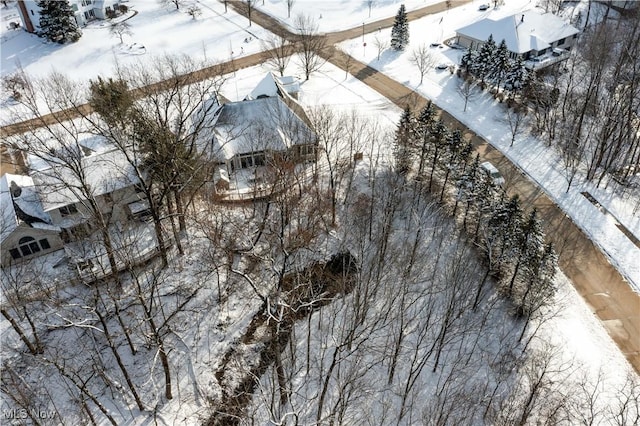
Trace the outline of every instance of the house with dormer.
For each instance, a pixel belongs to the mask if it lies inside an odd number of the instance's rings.
[[[217,164],[214,174],[215,188],[227,190],[235,183],[236,189],[260,182],[263,188],[269,186],[270,182],[264,176],[268,174],[269,169],[282,163],[297,164],[316,161],[318,146],[317,138],[302,107],[296,100],[299,85],[292,79],[277,77],[269,72],[243,101],[223,103],[211,112],[211,131],[203,136],[207,139],[208,149]]]
[[[63,248],[68,244],[89,239],[96,233],[96,207],[107,226],[117,226],[144,216],[148,211],[148,205],[140,192],[137,176],[123,153],[108,143],[102,138],[86,134],[79,141],[74,152],[66,152],[65,155],[73,156],[73,164],[82,170],[83,180],[61,161],[56,159],[57,153],[53,150],[51,159],[32,156],[27,157],[29,176],[4,174],[2,178],[2,265],[20,261]],[[78,257],[97,255],[84,250],[84,254]]]
[[[63,248],[63,242],[60,236],[61,229],[53,223],[52,217],[43,210],[39,194],[32,178],[28,176],[5,174],[0,179],[0,208],[2,221],[0,225],[0,244],[2,248],[1,263],[3,267],[11,263],[31,258]]]

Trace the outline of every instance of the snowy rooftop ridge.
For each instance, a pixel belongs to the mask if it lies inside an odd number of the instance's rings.
[[[561,18],[551,13],[539,13],[533,10],[529,10],[496,20],[489,18],[481,20],[456,30],[457,33],[477,40],[486,41],[491,34],[498,45],[504,38],[509,51],[521,54],[534,50],[538,51],[548,48],[554,42],[578,34],[579,30],[566,22]]]
[[[297,144],[312,143],[315,139],[313,133],[303,120],[290,109],[279,96],[274,96],[225,104],[222,108],[215,125],[214,152],[227,161],[236,155],[267,150],[283,151]]]
[[[93,196],[103,195],[138,183],[138,179],[133,168],[122,151],[113,148],[97,153],[93,152],[82,158],[82,166],[86,179],[84,183],[88,184]],[[81,182],[67,167],[49,164],[49,167],[42,167],[32,173],[33,182],[40,188],[43,210],[47,212],[85,199],[80,193]]]
[[[246,100],[258,99],[258,98],[267,96],[267,97],[292,95],[293,94],[299,92],[300,88],[299,82],[292,76],[277,77],[273,72],[268,72],[245,99]]]
[[[0,179],[0,206],[2,222],[0,228],[0,242],[3,242],[21,223],[20,215],[34,220],[30,226],[33,226],[38,223],[43,224],[51,224],[51,218],[44,212],[33,181],[31,177],[22,175],[4,174]],[[13,195],[11,191],[16,191]]]

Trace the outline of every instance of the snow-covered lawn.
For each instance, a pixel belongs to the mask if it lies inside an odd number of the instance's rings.
[[[261,48],[259,41],[268,32],[255,24],[250,27],[247,19],[229,9],[225,14],[223,5],[215,0],[198,3],[203,13],[195,20],[186,13],[187,7],[183,7],[178,11],[172,7],[163,7],[157,0],[138,0],[125,3],[128,7],[138,13],[126,21],[131,27],[132,35],[125,35],[122,45],[117,37],[111,35],[105,21],[95,21],[82,29],[83,35],[77,43],[62,45],[48,42],[22,30],[3,31],[0,61],[2,65],[2,76],[12,73],[20,65],[29,75],[44,76],[55,70],[75,80],[88,80],[99,75],[112,74],[116,63],[127,64],[141,60],[150,63],[157,57],[167,54],[185,54],[197,61],[226,61],[232,58],[258,52]],[[1,10],[5,14],[15,13]]]
[[[287,0],[265,0],[264,5],[260,2],[256,2],[256,8],[274,17],[291,30],[295,32],[295,19],[301,14],[314,20],[317,24],[320,32],[331,32],[344,30],[388,17],[395,16],[401,3],[405,5],[407,11],[413,10],[441,2],[441,0],[407,0],[403,1],[391,0],[375,0],[371,1],[361,0],[330,0],[326,1],[296,0],[291,9],[291,17],[288,16]],[[451,5],[456,6],[454,0]],[[477,0],[478,5],[483,2]]]
[[[615,224],[620,223],[640,239],[640,214],[634,210],[637,200],[623,200],[615,182],[610,182],[608,188],[600,187],[578,176],[568,192],[566,175],[560,157],[540,140],[526,133],[518,137],[514,145],[510,146],[512,137],[505,114],[505,107],[485,92],[470,100],[464,113],[464,100],[457,91],[462,80],[445,70],[430,69],[421,86],[419,72],[410,59],[411,51],[417,46],[443,40],[453,36],[455,29],[470,22],[470,15],[476,11],[475,5],[466,5],[457,10],[426,17],[410,23],[410,44],[404,52],[384,51],[379,61],[373,48],[363,50],[360,38],[347,41],[341,44],[341,48],[356,58],[383,72],[434,101],[437,105],[450,113],[496,147],[529,175],[590,237],[607,255],[610,260],[637,291],[640,291],[640,249]],[[458,64],[463,51],[444,47],[431,49],[438,62]],[[493,17],[503,16],[527,9],[531,6],[529,2],[522,0],[514,0],[497,10],[488,12]],[[580,193],[587,191],[612,214],[602,212]],[[375,34],[365,36],[369,45]]]

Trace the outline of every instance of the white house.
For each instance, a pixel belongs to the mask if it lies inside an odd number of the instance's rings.
[[[145,209],[137,190],[138,179],[133,168],[121,151],[111,146],[102,138],[92,135],[79,141],[82,151],[79,165],[85,177],[83,182],[79,181],[76,174],[63,165],[56,165],[57,161],[48,161],[30,156],[27,160],[31,171],[30,175],[39,192],[43,211],[51,218],[51,222],[61,230],[61,236],[64,242],[79,240],[93,233],[91,204],[81,188],[84,184],[89,188],[91,201],[95,200],[98,208],[107,223],[125,222],[131,218],[142,213]]]
[[[486,18],[456,30],[457,43],[464,48],[477,49],[492,36],[497,45],[504,39],[512,57],[520,56],[531,65],[540,64],[548,65],[566,57],[565,53],[574,45],[580,31],[556,15],[549,13],[542,14],[532,10],[529,10],[521,13],[496,20],[490,18]]]
[[[71,7],[73,9],[76,21],[79,27],[85,26],[89,22],[95,19],[106,19],[108,11],[114,11],[118,6],[121,0],[68,0]],[[29,32],[33,33],[37,33],[41,30],[39,24],[40,18],[40,8],[38,5],[38,0],[18,0],[17,5],[24,29]]]
[[[299,84],[295,78],[277,77],[272,73],[268,73],[242,101],[220,104],[214,97],[203,106],[209,117],[204,131],[200,135],[200,148],[216,163],[213,180],[218,190],[230,190],[230,181],[235,182],[235,190],[246,189],[259,180],[269,187],[270,181],[262,179],[272,167],[282,163],[297,164],[316,160],[317,152],[317,137],[310,127],[308,118],[304,110],[295,99],[299,90]]]
[[[33,180],[28,176],[5,174],[0,179],[0,209],[2,221],[0,227],[1,265],[5,266],[13,262],[32,258],[36,256],[54,251],[62,248],[63,243],[59,235],[61,229],[53,224],[51,217],[43,210],[39,194],[35,187]]]
[[[146,214],[149,207],[144,198],[139,192],[139,179],[123,153],[112,146],[104,139],[96,136],[84,135],[76,148],[72,145],[63,149],[73,160],[71,164],[82,171],[85,177],[82,182],[53,154],[51,158],[26,157],[30,176],[4,174],[0,181],[0,199],[2,211],[1,243],[2,247],[2,266],[63,248],[68,243],[82,241],[95,233],[94,213],[88,198],[95,203],[107,225],[118,227]],[[84,194],[83,186],[91,193]]]
[[[273,96],[224,104],[219,109],[213,130],[212,147],[213,153],[229,176],[238,170],[269,165],[278,159],[286,158],[296,162],[315,159],[317,144],[316,136],[306,123],[278,96]]]

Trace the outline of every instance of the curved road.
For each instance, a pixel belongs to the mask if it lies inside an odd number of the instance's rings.
[[[578,292],[590,306],[636,371],[640,374],[640,294],[633,292],[629,285],[590,240],[538,186],[497,150],[445,111],[439,111],[444,120],[452,127],[461,129],[483,158],[491,161],[499,166],[508,182],[508,192],[520,195],[522,201],[538,208],[543,218],[546,235],[553,243],[558,251],[560,268],[569,278]],[[332,45],[362,35],[362,25],[348,30],[327,34],[327,47],[321,54],[328,61],[351,74],[402,108],[408,105],[414,108],[421,108],[427,100],[422,96],[387,76],[347,55]],[[219,74],[221,70],[239,69],[264,63],[265,53],[257,53],[192,73],[187,80],[209,78]],[[20,123],[5,126],[0,129],[0,136],[4,137],[24,131],[43,122],[53,123],[62,116],[66,119],[78,116],[79,111],[69,110]],[[293,41],[296,36],[271,17],[254,8],[251,20],[272,32]],[[446,10],[446,1],[407,13],[410,20]],[[365,24],[365,33],[392,26],[394,17]],[[230,6],[240,13],[245,15],[243,4],[237,1],[229,1]],[[471,0],[453,0],[453,6],[459,6]],[[78,107],[85,114],[89,109],[87,105]]]

